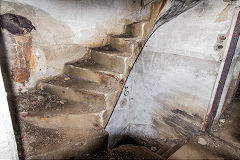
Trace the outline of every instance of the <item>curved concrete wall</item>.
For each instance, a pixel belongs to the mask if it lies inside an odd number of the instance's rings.
[[[132,71],[126,83],[124,92],[129,94],[122,94],[115,109],[106,130],[110,133],[110,140],[114,140],[121,135],[129,135],[135,137],[158,139],[177,139],[182,136],[187,137],[197,134],[198,130],[202,128],[205,116],[207,113],[215,82],[218,75],[220,65],[223,54],[227,48],[217,49],[216,46],[220,44],[224,46],[229,39],[228,34],[233,19],[234,9],[237,5],[236,2],[227,2],[216,0],[204,1],[200,4],[160,27],[151,37],[145,46]],[[219,43],[219,36],[226,35],[227,39]]]

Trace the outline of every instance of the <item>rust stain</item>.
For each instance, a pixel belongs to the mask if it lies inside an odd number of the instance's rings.
[[[27,34],[29,35],[21,36],[14,36],[13,35],[12,40],[15,45],[15,46],[13,49],[13,55],[11,61],[11,68],[12,78],[15,82],[19,82],[20,83],[25,84],[25,82],[28,82],[31,74],[32,69],[35,69],[35,61],[34,56],[32,52],[32,38],[31,34]]]

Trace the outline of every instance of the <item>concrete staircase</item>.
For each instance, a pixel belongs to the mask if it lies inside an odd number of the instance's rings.
[[[43,80],[38,83],[35,90],[25,94],[23,97],[31,97],[35,100],[25,100],[27,103],[24,102],[24,98],[20,99],[20,106],[27,105],[27,109],[20,109],[20,113],[22,129],[22,137],[25,154],[25,159],[54,159],[77,158],[81,157],[85,154],[93,152],[98,149],[107,147],[107,142],[108,134],[104,129],[116,104],[129,73],[147,38],[162,7],[160,2],[156,2],[152,4],[152,12],[149,21],[136,22],[131,24],[126,25],[124,34],[120,35],[109,35],[109,44],[101,47],[89,49],[89,53],[82,58],[73,62],[66,63],[64,73],[58,76]],[[56,101],[52,101],[50,97],[55,97]]]

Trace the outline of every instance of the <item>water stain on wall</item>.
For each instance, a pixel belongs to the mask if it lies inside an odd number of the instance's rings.
[[[35,63],[34,56],[32,50],[32,38],[31,34],[27,34],[29,35],[21,36],[15,36],[11,37],[13,42],[15,45],[15,46],[12,50],[13,55],[11,61],[12,61],[11,66],[11,71],[12,79],[16,82],[22,83],[23,84],[26,82],[28,82],[31,74],[31,70],[35,68]]]
[[[228,19],[228,13],[231,7],[231,5],[227,5],[222,11],[223,12],[219,13],[218,17],[215,22],[217,23],[225,21]]]

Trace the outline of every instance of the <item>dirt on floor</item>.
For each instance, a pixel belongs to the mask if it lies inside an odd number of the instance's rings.
[[[64,139],[64,137],[63,132],[59,129],[48,129],[40,128],[24,121],[19,118],[18,120],[19,130],[17,130],[16,137],[17,142],[20,147],[22,146],[22,149],[17,150],[19,151],[20,159],[23,159],[27,149],[28,154],[29,153],[34,152],[43,147],[46,146],[59,143],[59,140]],[[13,105],[18,113],[18,117],[25,116],[29,114],[31,112],[40,111],[48,109],[49,110],[56,110],[63,109],[64,105],[67,101],[49,93],[39,90],[30,90],[30,91],[23,93],[22,93],[16,97],[12,101]]]
[[[91,155],[87,155],[87,159],[114,159],[118,160],[127,159],[165,159],[170,156],[180,147],[188,141],[185,139],[170,140],[166,139],[160,142],[160,141],[155,140],[151,139],[145,140],[139,138],[127,136],[123,136],[121,140],[120,140],[114,145],[106,151],[101,151]]]
[[[240,158],[240,92],[240,87],[236,93],[236,97],[231,105],[226,110],[221,116],[218,123],[214,127],[211,134],[204,137],[206,141],[206,147],[209,147],[215,154],[225,158]],[[165,144],[169,144],[168,140],[167,142],[158,143],[155,141],[150,141],[137,140],[129,137],[125,137],[114,146],[107,150],[100,151],[94,154],[88,155],[87,154],[86,159],[162,159],[161,155],[157,154],[160,150],[166,146]],[[37,127],[26,122],[20,120],[19,122],[21,130],[21,133],[17,135],[18,143],[22,143],[24,145],[24,149],[26,149],[34,152],[45,146],[57,144],[62,140],[64,141],[64,132],[59,129],[45,129]],[[15,106],[21,117],[28,114],[28,113],[33,111],[50,110],[59,110],[63,109],[65,103],[69,103],[67,101],[49,93],[39,90],[32,90],[21,94],[16,98],[15,102]],[[186,143],[187,139],[181,139],[170,143],[178,144],[182,144]],[[198,143],[196,139],[196,143]]]
[[[21,121],[21,127],[22,133],[21,133],[23,145],[26,152],[27,149],[28,153],[35,152],[44,147],[45,146],[54,145],[52,144],[57,144],[63,140],[64,140],[64,135],[61,129],[48,129],[40,128],[36,126],[30,124],[23,121]],[[42,145],[39,145],[40,144]]]
[[[36,111],[47,110],[45,109],[51,110],[62,109],[64,103],[68,102],[67,101],[60,98],[55,95],[39,90],[31,90],[31,91],[24,93],[20,94],[16,99],[16,104],[17,108],[20,113],[23,112]]]
[[[233,101],[232,102],[222,114],[219,119],[217,123],[215,123],[211,132],[211,134],[219,140],[220,144],[217,144],[215,148],[221,148],[222,151],[226,151],[231,155],[235,156],[238,160],[240,157],[240,87],[239,87],[235,95],[235,97]]]
[[[218,137],[230,143],[235,146],[240,148],[240,99],[236,98],[232,103],[221,116],[218,123],[214,126],[213,130],[213,134]]]
[[[110,149],[107,151],[101,151],[99,152],[88,156],[87,159],[112,159],[117,160],[134,159],[162,159],[161,157],[152,151],[147,148],[148,147],[142,146],[138,146],[131,144],[124,144],[126,145],[122,145],[116,148]]]

